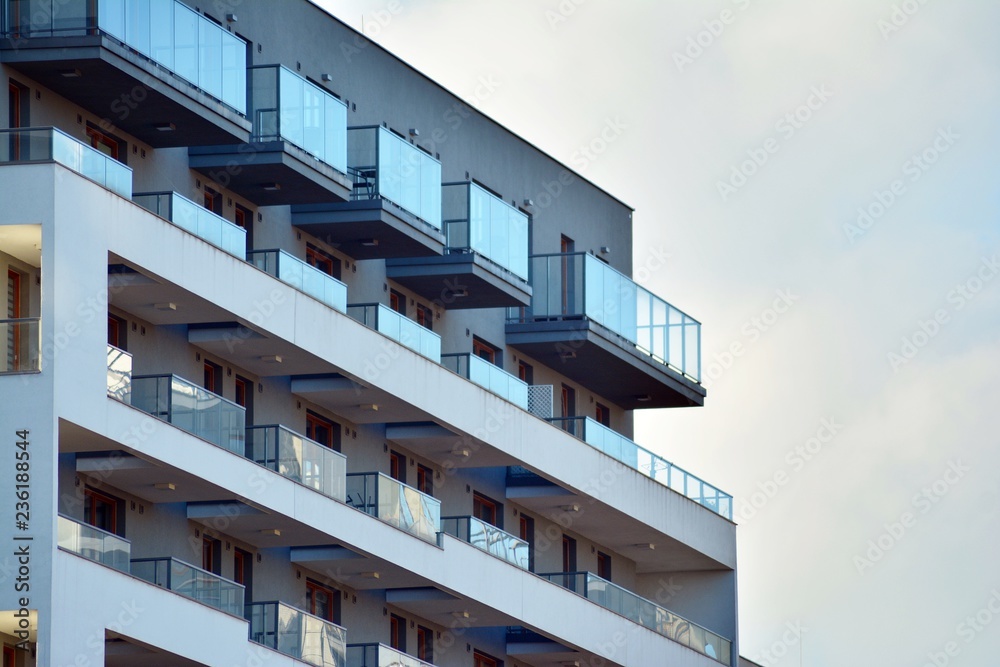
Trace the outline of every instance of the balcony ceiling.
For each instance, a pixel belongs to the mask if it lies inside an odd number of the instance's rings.
[[[111,134],[123,131],[156,148],[239,143],[249,141],[250,122],[244,117],[145,59],[105,37],[93,35],[80,37],[34,38],[14,43],[8,39],[0,41],[0,61],[101,118],[101,130]],[[167,124],[175,126],[170,132],[159,129]]]
[[[189,149],[189,166],[219,184],[260,206],[277,206],[344,201],[350,196],[351,183],[347,176],[288,142],[276,141],[267,143],[255,142],[246,145],[194,146]]]
[[[675,407],[702,406],[706,395],[704,387],[641,352],[631,343],[586,318],[520,323],[507,323],[506,328],[506,342],[543,364],[552,368],[627,410]]]
[[[440,256],[443,252],[444,238],[441,232],[424,223],[387,201],[379,199],[339,203],[332,203],[309,206],[295,206],[292,210],[292,224],[332,245],[353,258],[361,260],[406,257]]]
[[[528,306],[531,300],[531,287],[525,282],[504,271],[476,253],[465,253],[429,258],[412,258],[390,259],[386,262],[387,277],[412,290],[427,299],[448,309],[472,309]]]

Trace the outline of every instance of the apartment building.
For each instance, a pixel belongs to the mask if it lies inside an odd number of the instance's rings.
[[[654,666],[738,665],[735,530],[730,496],[667,460],[669,445],[632,442],[634,410],[701,406],[700,322],[633,279],[631,208],[308,1],[2,0],[0,140],[0,269],[7,281],[0,377],[0,628],[4,667],[43,665],[310,665],[314,667]]]

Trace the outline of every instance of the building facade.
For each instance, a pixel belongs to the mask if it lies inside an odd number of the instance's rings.
[[[701,406],[699,322],[632,281],[632,209],[306,0],[202,4],[174,0],[2,0],[0,142],[0,269],[8,282],[0,375],[0,541],[0,633],[4,665],[248,665],[506,667],[566,665],[737,665],[736,541],[731,497],[632,440],[633,410]]]

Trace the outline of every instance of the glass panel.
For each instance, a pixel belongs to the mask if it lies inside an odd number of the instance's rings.
[[[347,475],[347,504],[376,517],[385,522],[395,526],[429,542],[436,543],[436,536],[440,529],[440,501],[381,473],[353,473]]]
[[[131,572],[134,576],[230,614],[243,616],[244,608],[244,586],[174,558],[156,558],[154,559],[136,559],[131,562]]]
[[[283,603],[277,602],[252,603],[246,607],[250,623],[250,639],[299,660],[318,667],[346,667],[346,631],[341,627]]]
[[[94,561],[124,572],[129,572],[130,546],[129,541],[102,530],[60,515],[57,519],[57,543],[58,547]]]
[[[282,250],[262,250],[247,252],[247,260],[251,262],[258,268],[274,276],[289,285],[341,312],[347,312],[347,288],[345,284]]]
[[[130,403],[132,366],[132,355],[109,344],[107,348],[107,392],[109,396],[125,403]]]
[[[133,376],[132,381],[132,405],[227,450],[243,455],[245,451],[245,408],[179,377],[167,376]]]
[[[172,0],[150,0],[150,24],[152,28],[150,32],[150,46],[149,54],[152,59],[172,71],[175,69],[175,48],[174,13]],[[101,0],[100,4],[102,8],[106,0]]]
[[[4,341],[5,348],[4,353],[0,359],[0,374],[11,373],[37,372],[41,370],[40,337],[40,318],[21,318],[15,319],[0,320],[0,340]]]
[[[229,253],[241,259],[245,259],[246,231],[232,223],[176,193],[141,193],[133,196],[133,201],[178,226]]]
[[[222,41],[221,48],[221,75],[222,85],[220,93],[220,99],[227,104],[237,110],[245,110],[246,104],[247,69],[246,56],[246,43],[226,31],[220,31]]]
[[[493,364],[477,356],[465,354],[442,355],[442,363],[447,367],[470,380],[526,410],[528,398],[528,385],[519,379]]]
[[[341,454],[330,449],[280,425],[248,427],[247,432],[246,457],[277,472],[282,475],[337,500],[345,501],[346,458]]]
[[[281,68],[279,72],[280,100],[280,126],[282,138],[305,149],[304,132],[303,100],[305,81],[287,69]]]
[[[218,25],[199,17],[198,25],[199,35],[199,46],[198,79],[193,81],[203,90],[218,99],[222,99],[222,41],[223,33]]]
[[[199,18],[197,14],[180,3],[174,2],[174,73],[192,83],[197,84],[199,73],[199,58],[198,54],[199,42]]]
[[[347,306],[347,313],[367,326],[375,329],[410,349],[439,363],[440,357],[441,340],[439,335],[414,321],[391,309],[382,304],[360,304]]]

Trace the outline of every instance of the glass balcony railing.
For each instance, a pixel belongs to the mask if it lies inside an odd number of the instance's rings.
[[[199,205],[174,192],[138,193],[131,197],[135,203],[209,243],[242,260],[245,259],[246,245],[246,230],[232,223]]]
[[[477,253],[524,281],[528,282],[528,249],[529,221],[526,215],[474,183],[445,183],[442,188],[442,215],[448,253]]]
[[[132,368],[132,355],[110,344],[107,347],[107,392],[109,396],[125,403],[130,403]]]
[[[731,664],[731,641],[615,584],[588,572],[543,574],[539,575],[583,596],[599,605],[659,634],[727,665]]]
[[[347,314],[367,326],[374,329],[414,351],[438,363],[441,361],[441,337],[427,328],[382,304],[370,303],[372,304],[351,304],[347,306]]]
[[[218,395],[177,376],[167,374],[157,375],[133,376],[131,384],[131,405],[168,422],[181,429],[241,456],[245,455],[245,409],[238,405]]]
[[[387,200],[400,207],[437,230],[441,230],[442,213],[441,166],[440,162],[407,141],[382,126],[348,128],[348,154],[347,163],[354,182],[352,200],[382,199]]]
[[[136,577],[227,613],[242,617],[244,609],[244,586],[202,569],[171,557],[134,559],[131,562],[131,573]]]
[[[0,360],[0,374],[24,373],[39,372],[41,368],[41,355],[40,318],[0,319],[0,340],[5,340],[5,353]]]
[[[130,198],[132,194],[132,169],[55,128],[28,128],[0,130],[0,164],[55,162],[91,180],[125,198]]]
[[[726,518],[732,521],[733,503],[732,496],[723,492],[692,474],[633,442],[624,436],[588,417],[554,418],[549,421],[602,452]]]
[[[528,403],[528,385],[518,378],[508,373],[501,368],[477,356],[467,353],[443,354],[441,363],[447,368],[526,410]]]
[[[283,476],[337,500],[344,501],[346,497],[346,456],[280,425],[249,426],[246,430],[246,458],[277,472]]]
[[[436,543],[441,524],[440,513],[440,501],[382,473],[372,472],[368,473],[347,473],[347,504],[426,541]]]
[[[454,517],[442,517],[442,531],[465,541],[482,550],[525,570],[529,570],[530,558],[530,546],[527,542],[516,537],[499,528],[472,516],[456,516]]]
[[[250,625],[250,640],[301,661],[317,667],[346,667],[346,630],[342,627],[281,602],[254,602],[246,606],[245,613]]]
[[[701,366],[700,342],[701,324],[589,253],[567,254],[537,255],[530,257],[530,271],[533,294],[530,307],[519,313],[518,309],[511,309],[509,317],[514,321],[539,321],[575,318],[588,318],[620,336],[657,362],[674,368],[700,382]]]
[[[277,249],[251,251],[247,253],[247,260],[255,266],[300,291],[343,313],[346,312],[347,296],[347,286],[335,278],[312,266],[283,250]]]
[[[114,38],[133,51],[147,58],[179,78],[245,115],[246,105],[246,42],[177,0],[6,0],[7,32],[22,38],[67,37],[103,34]]]
[[[284,140],[302,149],[342,173],[347,174],[347,105],[326,91],[283,66],[254,66],[250,70],[250,110],[253,121],[252,141],[260,142]]]
[[[129,572],[131,546],[129,541],[100,529],[64,516],[60,514],[57,518],[57,547],[123,572]]]
[[[387,646],[373,643],[374,644],[347,644],[347,667],[436,667],[432,664]]]

